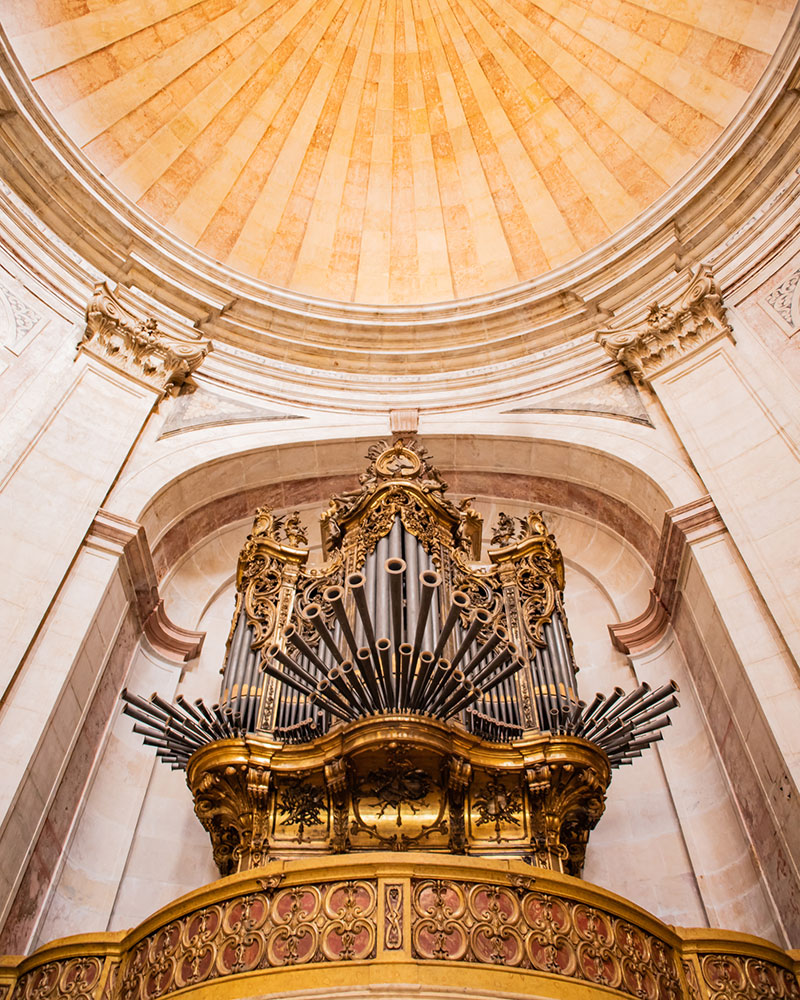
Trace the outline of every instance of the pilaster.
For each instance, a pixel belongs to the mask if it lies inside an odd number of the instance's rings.
[[[595,339],[640,382],[649,386],[658,397],[705,484],[768,607],[796,665],[800,660],[800,561],[797,557],[797,540],[800,535],[800,454],[764,389],[763,378],[735,349],[734,331],[728,319],[720,292],[708,267],[703,265],[686,275],[687,291],[673,304],[654,303],[641,325],[622,329],[611,328],[598,332]]]
[[[45,874],[55,864],[67,831],[46,823],[65,781],[72,781],[68,816],[74,812],[139,634],[143,630],[156,650],[175,662],[196,654],[203,636],[173,627],[164,613],[143,528],[99,509],[154,407],[166,396],[191,388],[190,377],[209,349],[205,342],[179,343],[160,332],[155,321],[135,319],[104,284],[97,286],[87,308],[87,324],[68,386],[53,408],[43,399],[36,408],[41,421],[0,482],[0,573],[8,583],[0,607],[0,631],[5,641],[0,677],[0,744],[4,749],[4,766],[0,788],[0,927],[26,875],[33,849],[41,847],[36,879],[13,921],[19,927],[33,919]]]
[[[191,387],[190,377],[208,351],[207,342],[179,343],[161,334],[154,319],[134,319],[104,284],[98,285],[87,307],[86,331],[80,344],[72,381],[55,405],[43,399],[40,425],[32,431],[30,440],[0,483],[0,519],[4,527],[0,541],[0,574],[12,583],[0,603],[0,630],[6,642],[0,674],[0,706],[23,666],[24,658],[84,536],[152,410],[163,397]]]

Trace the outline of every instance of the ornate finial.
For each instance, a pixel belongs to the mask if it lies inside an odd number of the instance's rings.
[[[282,534],[283,538],[291,545],[295,547],[308,545],[307,531],[300,519],[299,511],[295,510],[289,514],[282,516],[275,521],[276,534]]]
[[[86,308],[86,327],[77,351],[88,353],[144,381],[168,396],[194,389],[191,376],[211,349],[209,341],[182,342],[166,335],[159,329],[157,321],[150,317],[140,319],[129,313],[118,300],[105,281],[96,285]]]
[[[498,521],[494,527],[490,545],[505,546],[509,545],[513,542],[537,536],[547,537],[548,531],[541,511],[530,510],[525,518],[518,518],[501,511],[498,515]]]
[[[733,336],[719,290],[708,265],[700,265],[695,272],[690,272],[689,288],[674,308],[657,302],[652,305],[642,327],[619,330],[610,328],[596,332],[595,338],[608,354],[629,371],[638,382],[645,383],[686,354],[721,336]]]
[[[503,511],[499,512],[497,522],[493,528],[490,544],[494,546],[504,546],[509,544],[516,539],[518,531],[518,526],[517,519]]]

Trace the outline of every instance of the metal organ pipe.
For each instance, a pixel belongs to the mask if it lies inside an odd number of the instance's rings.
[[[376,636],[381,637],[389,636],[389,595],[387,587],[383,585],[386,581],[383,576],[389,551],[389,536],[385,536],[378,541],[372,562],[372,576],[367,585],[371,597],[370,610],[374,617]]]
[[[325,620],[322,608],[318,604],[312,603],[307,606],[305,610],[305,616],[312,624],[335,662],[340,663],[343,657]]]
[[[298,632],[295,626],[289,625],[284,632],[284,636],[289,643],[323,674],[327,671],[328,667],[319,656],[316,650],[313,649]]]
[[[376,638],[371,616],[367,601],[365,590],[365,576],[361,573],[355,572],[348,575],[347,582],[354,596],[357,608],[364,630],[367,644],[375,659],[376,668],[379,668],[379,660],[375,646]]]
[[[387,707],[391,707],[393,699],[390,695],[391,685],[392,665],[391,642],[387,637],[378,638],[376,645],[380,659],[380,680],[383,693],[383,701]]]
[[[409,593],[419,594],[419,599],[415,601],[417,615],[416,619],[417,625],[413,641],[412,664],[412,670],[420,652],[433,598],[442,581],[441,576],[434,571],[426,570],[419,574],[420,588],[418,593],[413,587],[409,587]],[[414,621],[413,617],[409,614],[409,620]],[[409,582],[413,579],[409,573]]]
[[[392,637],[396,656],[404,639],[403,615],[403,578],[406,568],[406,563],[400,557],[392,557],[385,562],[384,567],[389,579],[389,586],[391,602]]]
[[[402,534],[403,554],[407,566],[406,589],[406,639],[411,642],[410,630],[412,623],[419,621],[420,617],[427,617],[427,612],[423,613],[420,607],[420,601],[425,598],[417,587],[417,582],[420,578],[420,571],[418,555],[419,547],[418,539],[404,529]]]
[[[383,707],[385,703],[378,682],[378,674],[376,673],[375,666],[370,649],[361,646],[357,652],[357,661],[362,676],[369,689],[375,705]]]
[[[242,666],[242,649],[245,641],[247,627],[246,612],[242,603],[237,622],[231,642],[228,655],[220,698],[221,702],[232,707],[232,705],[240,678]]]

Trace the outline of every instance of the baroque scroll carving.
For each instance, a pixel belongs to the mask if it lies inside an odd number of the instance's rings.
[[[635,925],[590,906],[534,890],[523,885],[512,887],[438,879],[413,879],[412,884],[412,954],[415,959],[474,962],[542,971],[607,987],[644,1000],[675,1000],[682,995],[673,955],[664,942]]]
[[[377,934],[376,919],[377,884],[376,880],[351,880],[248,893],[196,911],[175,920],[142,940],[124,963],[118,994],[120,1000],[145,1000],[222,977],[263,969],[311,963],[366,960],[374,957]]]
[[[77,350],[93,355],[142,380],[165,395],[175,395],[193,388],[191,376],[212,348],[209,341],[180,341],[163,333],[154,318],[141,319],[132,315],[119,301],[106,282],[97,284],[86,308],[86,328]]]
[[[722,299],[711,270],[707,265],[700,265],[690,276],[688,290],[674,307],[657,302],[652,305],[642,326],[619,330],[610,328],[596,332],[595,338],[608,354],[628,370],[639,383],[646,383],[668,366],[705,344],[722,336],[733,336]]]

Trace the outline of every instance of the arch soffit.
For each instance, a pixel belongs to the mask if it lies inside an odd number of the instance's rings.
[[[627,541],[653,567],[665,511],[703,492],[690,472],[655,447],[626,448],[625,438],[608,433],[595,435],[592,444],[542,436],[426,435],[422,438],[454,493],[506,499],[566,511],[601,524]],[[269,447],[244,449],[253,436],[242,435],[238,441],[215,442],[202,459],[196,448],[182,450],[145,465],[119,485],[112,507],[141,522],[147,531],[159,577],[163,578],[201,539],[237,521],[247,519],[258,505],[269,502],[276,509],[328,502],[329,495],[351,488],[364,463],[363,453],[375,437],[287,442]]]

